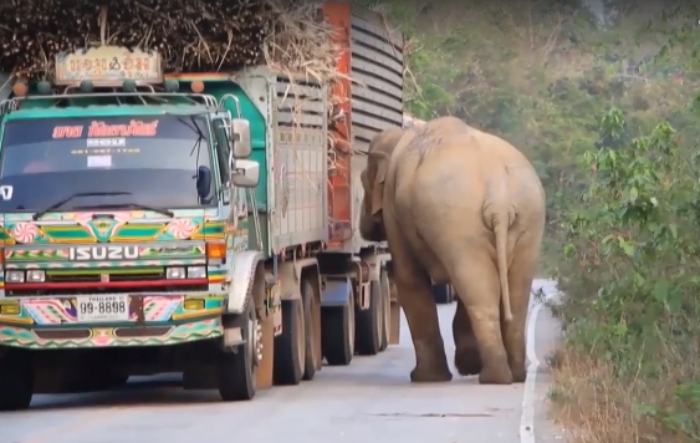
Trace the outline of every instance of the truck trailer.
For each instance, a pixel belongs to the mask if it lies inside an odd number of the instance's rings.
[[[328,84],[308,76],[257,66],[234,72],[169,74],[162,71],[159,53],[107,45],[58,55],[53,81],[14,82],[0,106],[0,391],[0,410],[27,409],[34,393],[84,392],[118,387],[132,376],[182,372],[184,389],[218,389],[223,401],[251,400],[259,389],[311,380],[324,363],[347,366],[356,354],[374,355],[399,339],[399,306],[386,274],[390,258],[385,245],[363,242],[357,231],[362,192],[359,176],[368,142],[382,129],[403,124],[403,40],[380,16],[342,2],[325,4],[324,13],[336,30],[341,80]]]

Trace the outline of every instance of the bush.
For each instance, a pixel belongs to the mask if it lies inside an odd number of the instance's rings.
[[[580,431],[580,441],[619,443],[649,441],[700,442],[700,295],[700,153],[684,142],[668,122],[659,123],[650,134],[620,144],[626,131],[623,113],[613,108],[602,120],[604,147],[585,153],[581,166],[590,173],[589,184],[577,208],[563,215],[560,224],[566,239],[564,250],[566,260],[559,270],[562,290],[567,294],[562,314],[566,329],[566,350],[553,393],[554,411],[563,422]]]

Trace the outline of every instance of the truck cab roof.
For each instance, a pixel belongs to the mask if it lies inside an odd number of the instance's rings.
[[[79,106],[63,107],[35,107],[24,109],[15,110],[4,116],[5,121],[30,119],[72,117],[94,117],[139,115],[146,116],[163,115],[168,114],[181,115],[200,114],[217,110],[204,105],[194,105],[184,106],[181,104],[167,104],[165,105],[110,105],[106,106],[102,105]]]

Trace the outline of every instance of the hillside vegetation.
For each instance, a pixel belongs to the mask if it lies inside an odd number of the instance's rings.
[[[700,158],[698,150],[700,123],[695,97],[700,85],[700,6],[689,0],[660,2],[606,1],[607,13],[595,16],[576,0],[544,0],[536,2],[383,0],[379,6],[410,36],[408,78],[412,85],[409,109],[422,118],[451,114],[511,141],[529,156],[541,176],[548,196],[548,224],[542,274],[558,276],[565,295],[563,305],[557,308],[567,330],[562,351],[557,355],[551,412],[572,434],[572,442],[700,442],[700,240]]]

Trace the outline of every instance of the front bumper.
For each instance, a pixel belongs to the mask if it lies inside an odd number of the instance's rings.
[[[191,292],[187,293],[154,293],[112,294],[118,297],[127,297],[128,313],[123,320],[91,322],[81,320],[78,311],[79,302],[89,299],[93,294],[58,296],[0,298],[0,345],[33,349],[54,349],[175,345],[187,342],[219,337],[223,335],[221,316],[228,302],[225,293]],[[111,294],[98,294],[103,297]]]

